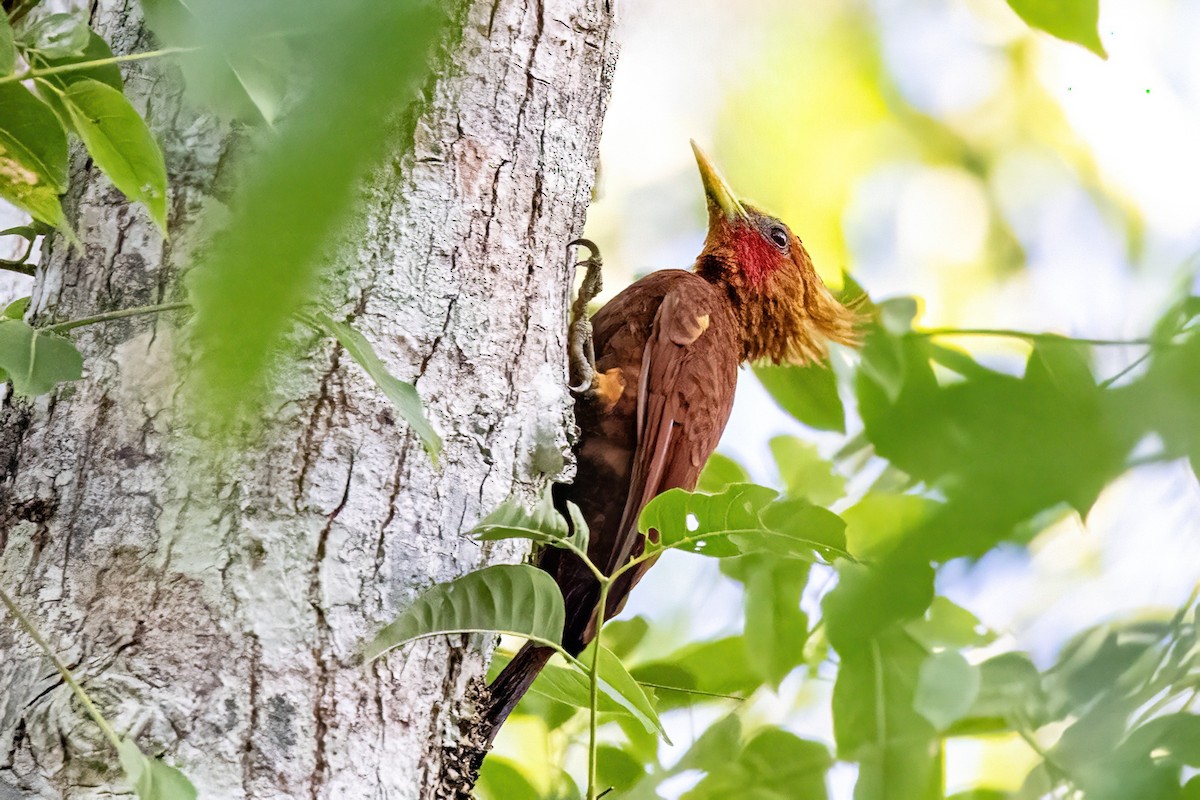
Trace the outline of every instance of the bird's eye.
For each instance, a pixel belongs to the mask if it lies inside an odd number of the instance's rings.
[[[789,238],[785,229],[781,227],[774,227],[769,230],[768,235],[771,241],[781,250],[786,250],[789,243]]]

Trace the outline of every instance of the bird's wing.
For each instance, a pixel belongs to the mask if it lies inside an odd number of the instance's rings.
[[[708,456],[715,447],[731,410],[740,350],[733,330],[731,312],[720,304],[723,299],[709,283],[689,274],[688,279],[675,281],[659,305],[643,351],[636,407],[637,441],[630,484],[616,542],[603,569],[609,574],[642,549],[637,523],[641,510],[653,497],[671,488],[693,488]]]

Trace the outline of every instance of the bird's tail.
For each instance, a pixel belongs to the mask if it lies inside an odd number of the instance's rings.
[[[534,681],[554,652],[552,648],[537,645],[528,641],[489,686],[490,699],[484,715],[486,743],[489,747],[504,722]]]

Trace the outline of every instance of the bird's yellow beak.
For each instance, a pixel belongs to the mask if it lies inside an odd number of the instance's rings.
[[[691,145],[695,155],[709,205],[710,214],[719,212],[729,222],[748,219],[749,215],[743,205],[737,198],[729,185],[703,150],[692,140]]]

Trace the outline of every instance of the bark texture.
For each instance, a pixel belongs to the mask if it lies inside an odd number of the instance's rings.
[[[182,430],[175,405],[182,376],[173,367],[181,317],[136,318],[78,330],[86,378],[34,403],[6,399],[0,421],[0,582],[29,614],[119,731],[183,769],[206,798],[427,798],[454,791],[454,765],[445,763],[472,708],[461,700],[482,671],[484,642],[425,642],[364,669],[358,655],[364,643],[424,588],[490,562],[519,558],[516,546],[481,547],[461,534],[510,492],[531,493],[564,470],[570,417],[565,371],[565,317],[571,272],[563,245],[581,231],[594,177],[597,146],[615,56],[611,10],[603,0],[492,0],[465,3],[455,23],[462,27],[421,109],[412,151],[381,169],[366,191],[360,236],[342,267],[340,306],[398,377],[414,381],[447,445],[437,470],[367,377],[334,344],[314,338],[301,370],[286,377],[259,449],[215,470]],[[128,93],[147,115],[167,154],[172,190],[172,245],[164,244],[141,209],[131,208],[85,158],[76,158],[69,207],[86,250],[51,247],[37,276],[31,315],[43,321],[174,299],[191,224],[201,209],[221,200],[232,140],[226,127],[187,107],[170,68],[138,64],[127,69]],[[114,755],[51,667],[9,620],[0,623],[0,797],[102,798],[124,789]],[[150,48],[132,1],[100,0],[93,22],[118,53]]]

